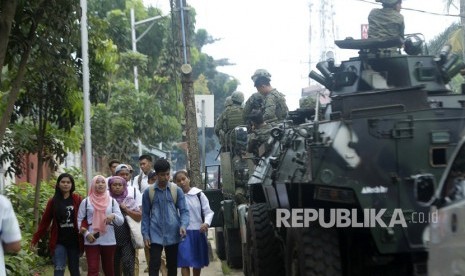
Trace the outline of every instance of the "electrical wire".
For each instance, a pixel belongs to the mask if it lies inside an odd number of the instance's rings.
[[[461,18],[465,18],[465,16],[463,16],[459,14],[454,14],[440,13],[428,11],[421,10],[417,9],[402,7],[402,10],[406,10],[411,11],[418,12],[426,14],[434,15],[439,16],[454,17]],[[374,5],[380,5],[367,0],[352,0],[355,1],[367,3]]]

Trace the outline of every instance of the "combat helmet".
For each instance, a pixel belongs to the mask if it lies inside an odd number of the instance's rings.
[[[311,96],[306,96],[308,97],[301,98],[299,101],[299,107],[303,109],[314,109],[316,105],[316,99]]]
[[[225,99],[224,106],[225,108],[232,105],[233,103],[232,98],[231,100],[231,96],[229,96]]]
[[[239,91],[236,91],[232,93],[231,98],[231,99],[233,103],[242,104],[244,100],[244,95],[243,93]]]
[[[252,76],[251,78],[255,84],[259,78],[265,78],[269,80],[271,80],[271,75],[267,70],[263,69],[257,69],[253,75]]]

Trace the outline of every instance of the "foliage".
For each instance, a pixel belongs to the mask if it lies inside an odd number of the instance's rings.
[[[217,41],[222,40],[220,39],[214,38],[210,35],[208,34],[207,30],[203,29],[198,29],[193,39],[194,45],[197,49],[201,50],[203,46],[210,44],[212,44]]]
[[[157,63],[165,50],[165,43],[170,43],[167,36],[170,27],[168,18],[162,18],[154,21],[150,31],[140,38],[143,32],[151,23],[143,24],[136,29],[139,40],[137,44],[137,52],[130,51],[130,7],[134,7],[137,21],[156,16],[162,13],[157,9],[144,7],[141,1],[128,2],[127,9],[99,10],[109,5],[98,6],[94,3],[90,6],[98,10],[89,12],[100,15],[91,21],[91,25],[96,25],[94,29],[100,39],[104,38],[115,46],[112,56],[116,56],[111,68],[102,68],[101,62],[91,63],[91,72],[93,65],[97,66],[95,72],[99,72],[98,83],[95,82],[93,102],[98,105],[93,108],[92,127],[92,138],[94,151],[99,156],[128,160],[129,156],[134,153],[138,138],[147,146],[178,139],[180,131],[180,119],[178,115],[179,105],[176,95],[176,85],[173,85],[172,69],[161,69],[162,75],[156,72],[161,65]],[[134,83],[133,65],[138,67],[139,91],[135,90]],[[171,60],[168,56],[167,61]]]
[[[18,183],[20,184],[7,186],[5,194],[11,201],[20,226],[22,237],[22,250],[16,255],[5,255],[5,262],[7,269],[7,274],[13,276],[32,275],[42,269],[46,263],[50,262],[50,258],[46,257],[41,257],[30,251],[29,247],[35,228],[33,224],[34,219],[33,215],[34,203],[34,186],[28,183]],[[41,186],[41,191],[39,209],[39,213],[43,214],[47,202],[53,195],[55,191],[56,177],[48,182],[43,182]],[[66,171],[75,177],[76,192],[85,197],[85,182],[84,178],[79,170],[74,167]],[[48,243],[42,245],[47,247]]]
[[[459,23],[455,23],[453,24],[447,28],[443,32],[439,34],[426,45],[428,45],[428,49],[430,54],[438,54],[443,46],[448,43],[453,33],[460,29],[461,27]]]
[[[180,139],[184,108],[180,100],[179,63],[176,53],[177,45],[173,36],[173,25],[170,17],[166,16],[149,23],[138,26],[136,32],[140,37],[153,22],[152,28],[137,42],[137,54],[131,51],[130,7],[134,8],[137,21],[161,15],[161,11],[153,7],[145,8],[141,0],[126,1],[90,0],[89,5],[90,100],[93,104],[92,131],[93,148],[96,155],[124,159],[133,152],[138,138],[147,146],[154,146],[161,142],[167,145]],[[10,168],[10,173],[21,173],[21,154],[40,152],[53,169],[65,158],[66,150],[78,150],[82,143],[82,97],[80,92],[81,70],[80,44],[78,1],[56,2],[41,10],[37,8],[44,2],[21,1],[16,14],[7,61],[2,74],[6,79],[1,86],[3,91],[12,85],[22,49],[28,45],[33,45],[28,70],[28,77],[17,102],[9,136],[2,144],[1,162],[13,161],[14,167]],[[216,61],[211,57],[201,52],[203,46],[217,41],[202,29],[195,33],[195,10],[190,9],[189,36],[194,38],[191,44],[192,60],[196,90],[203,94],[214,93],[217,109],[221,109],[225,97],[231,94],[237,86],[237,80],[216,71],[216,65],[229,65],[223,61]],[[135,91],[133,69],[134,64],[139,68],[139,91]],[[48,11],[62,12],[51,19]],[[27,30],[31,30],[34,35],[28,36]],[[3,101],[5,93],[1,92]]]
[[[209,95],[211,94],[208,88],[207,83],[208,85],[208,81],[206,78],[202,73],[194,83],[194,88],[195,94],[205,95]]]
[[[26,77],[26,73],[36,73],[36,71],[31,69],[28,63],[30,60],[35,61],[40,60],[44,67],[40,67],[39,71],[48,71],[55,67],[49,67],[55,60],[49,60],[50,56],[58,57],[62,59],[69,58],[76,48],[74,44],[74,37],[77,33],[74,28],[77,24],[79,15],[76,11],[79,9],[79,1],[75,0],[71,1],[55,1],[52,3],[43,0],[41,1],[10,1],[18,4],[15,10],[10,10],[8,14],[0,14],[3,21],[3,16],[10,17],[12,12],[14,15],[14,20],[8,38],[2,41],[8,41],[8,47],[5,54],[5,62],[1,64],[2,70],[4,65],[8,67],[8,74],[6,75],[7,85],[1,87],[9,90],[8,97],[4,97],[7,102],[6,107],[3,112],[0,127],[0,140],[3,140],[5,130],[8,126],[9,119],[15,108],[15,103],[19,95],[22,82]],[[63,79],[74,78],[75,74],[63,76]],[[1,53],[0,58],[3,58],[3,53]]]
[[[58,165],[63,162],[67,154],[67,151],[61,139],[63,136],[59,138],[53,134],[60,130],[48,131],[44,134],[39,134],[37,129],[31,122],[25,122],[13,125],[13,131],[9,133],[7,141],[9,141],[9,148],[1,154],[1,160],[12,162],[10,167],[7,168],[7,173],[11,175],[21,175],[26,165],[23,158],[26,155],[30,153],[36,153],[41,150],[43,159],[49,166],[52,170],[56,170]],[[43,142],[43,147],[39,148],[39,145],[38,141],[40,135]]]

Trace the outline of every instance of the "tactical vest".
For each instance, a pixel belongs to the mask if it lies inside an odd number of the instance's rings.
[[[232,105],[234,106],[231,106],[226,115],[225,126],[224,127],[225,132],[227,132],[233,129],[238,126],[243,125],[244,123],[242,115],[243,113],[243,109],[241,106],[237,105]]]

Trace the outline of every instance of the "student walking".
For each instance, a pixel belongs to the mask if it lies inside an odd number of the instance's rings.
[[[210,208],[208,199],[202,191],[195,187],[190,187],[190,180],[186,171],[177,171],[173,178],[174,182],[182,189],[186,197],[186,202],[188,207],[190,219],[186,237],[179,245],[178,252],[178,267],[181,267],[182,276],[190,276],[190,267],[192,267],[193,275],[195,276],[199,276],[203,267],[208,266],[209,262],[207,239],[206,234],[213,218],[214,213]]]
[[[130,229],[127,221],[125,217],[123,225],[119,226],[115,225],[114,227],[115,231],[116,243],[117,244],[114,262],[115,275],[118,276],[122,275],[129,276],[135,275],[135,255],[136,251],[132,243]],[[118,203],[123,214],[129,216],[134,220],[140,222],[142,214],[136,201],[133,197],[129,195],[128,190],[127,183],[125,179],[119,176],[113,176],[108,181],[110,188],[110,196],[114,198]]]
[[[100,268],[100,259],[101,259],[103,271],[106,276],[114,276],[114,258],[116,247],[116,242],[114,229],[114,225],[120,226],[124,223],[124,219],[117,202],[110,197],[105,179],[103,175],[98,175],[93,178],[89,192],[88,197],[83,200],[79,208],[78,217],[78,225],[85,238],[85,250],[88,268],[88,276],[98,276]]]
[[[49,247],[54,264],[54,276],[59,276],[64,275],[67,263],[71,276],[75,276],[80,275],[79,266],[79,258],[83,251],[83,239],[79,232],[77,217],[79,207],[82,201],[82,197],[75,192],[75,182],[73,177],[67,173],[63,173],[58,176],[54,196],[48,200],[44,213],[41,219],[37,230],[34,234],[30,245],[31,251],[35,251],[38,242],[48,231],[51,223]]]
[[[178,245],[182,238],[186,236],[186,231],[189,221],[189,212],[187,208],[184,194],[180,188],[170,181],[170,165],[166,159],[160,159],[155,162],[154,167],[157,174],[157,181],[151,186],[145,190],[143,194],[142,211],[142,223],[141,228],[146,248],[150,248],[149,276],[158,276],[160,267],[161,257],[161,253],[163,249],[165,250],[168,273],[168,276],[175,276],[177,273],[177,261]]]

